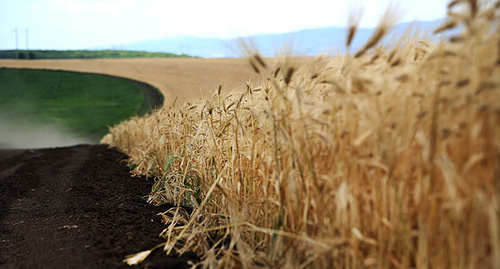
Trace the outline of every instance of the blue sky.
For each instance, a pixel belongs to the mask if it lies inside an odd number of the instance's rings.
[[[309,0],[303,1],[281,0],[257,0],[247,1],[225,0],[52,0],[0,0],[0,49],[14,49],[16,45],[15,29],[18,28],[18,45],[20,49],[26,49],[26,29],[28,33],[28,45],[30,49],[86,49],[98,47],[118,48],[122,45],[136,41],[179,36],[188,36],[231,38],[263,33],[281,33],[304,29],[331,26],[343,26],[347,24],[349,11],[355,8],[363,8],[363,14],[361,22],[362,27],[373,27],[390,3],[397,5],[402,12],[401,21],[424,20],[432,20],[444,17],[448,1],[442,0],[395,1],[385,0],[346,1],[336,0]]]

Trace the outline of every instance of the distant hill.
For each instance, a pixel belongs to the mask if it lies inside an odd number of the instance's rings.
[[[280,34],[270,34],[256,35],[243,38],[245,40],[251,40],[257,47],[262,55],[267,56],[276,56],[282,48],[289,47],[293,53],[303,55],[316,55],[326,53],[335,54],[344,52],[347,29],[342,27],[327,27],[325,28],[310,29]],[[178,54],[187,54],[202,57],[212,58],[223,57],[237,57],[241,56],[239,49],[239,39],[202,38],[189,36],[177,37],[154,40],[147,40],[124,45],[129,50],[139,50],[161,52],[166,51]],[[437,20],[433,21],[417,21],[409,23],[402,23],[395,26],[390,33],[384,40],[388,42],[394,41],[394,37],[403,34],[411,25],[415,29],[419,29],[422,34],[427,33],[430,38],[432,30],[441,24],[444,20]],[[357,32],[351,48],[355,50],[362,46],[373,32],[374,28],[360,28]]]
[[[132,51],[110,50],[28,50],[30,51],[22,50],[17,51],[15,50],[0,50],[0,59],[83,59],[106,58],[163,58],[186,57],[191,57],[184,54],[178,54],[163,52]]]

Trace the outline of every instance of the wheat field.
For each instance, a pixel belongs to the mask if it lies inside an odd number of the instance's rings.
[[[113,127],[101,142],[118,148],[129,156],[133,174],[155,178],[155,183],[149,196],[150,203],[173,203],[177,206],[162,214],[166,229],[161,234],[166,242],[125,259],[130,264],[140,263],[152,250],[174,255],[192,250],[202,257],[200,265],[208,268],[500,268],[500,2],[456,1],[448,3],[449,14],[447,22],[437,29],[436,33],[461,27],[460,33],[449,36],[439,42],[426,41],[417,35],[404,35],[392,44],[382,45],[381,40],[390,30],[394,14],[388,12],[364,47],[343,56],[306,59],[282,56],[275,59],[262,58],[257,51],[250,51],[245,63],[253,75],[244,73],[241,84],[230,84],[221,79],[201,98],[186,99],[176,107],[165,107],[143,117],[136,117]],[[345,42],[348,48],[356,32],[358,20],[352,18]]]
[[[112,128],[102,142],[115,146],[128,154],[135,174],[154,177],[156,181],[149,198],[152,203],[175,203],[177,207],[163,214],[166,226],[162,234],[166,243],[131,257],[130,263],[137,263],[154,249],[162,249],[167,253],[196,252],[203,258],[201,264],[209,268],[257,267],[310,268],[500,268],[500,59],[499,2],[484,4],[474,1],[451,1],[448,21],[437,29],[436,33],[462,27],[460,32],[438,42],[423,41],[416,35],[405,35],[392,45],[379,45],[381,39],[389,31],[393,14],[387,13],[373,35],[361,49],[341,57],[331,58],[320,57],[307,61],[291,57],[282,57],[272,63],[254,51],[247,60],[254,70],[265,77],[250,81],[243,87],[230,89],[222,85],[204,99],[185,103],[182,107],[159,110],[145,117],[132,119]],[[358,26],[353,19],[345,42],[348,48]],[[184,207],[193,208],[189,215]]]

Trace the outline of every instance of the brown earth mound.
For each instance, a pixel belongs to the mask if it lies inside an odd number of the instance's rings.
[[[125,155],[115,150],[102,145],[80,145],[71,147],[34,150],[0,150],[0,268],[130,268],[122,262],[126,255],[149,249],[164,240],[157,236],[164,227],[157,214],[168,209],[168,206],[158,207],[146,203],[145,198],[151,188],[152,181],[147,181],[143,178],[132,178],[124,161]],[[149,268],[184,268],[188,266],[188,262],[197,259],[193,254],[180,257],[169,257],[157,250],[139,266]]]

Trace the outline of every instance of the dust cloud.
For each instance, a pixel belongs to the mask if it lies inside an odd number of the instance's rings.
[[[62,127],[53,124],[31,123],[24,121],[17,121],[13,119],[6,119],[0,118],[0,148],[25,149],[45,148],[69,146],[79,144],[93,144],[90,140],[76,135]]]

